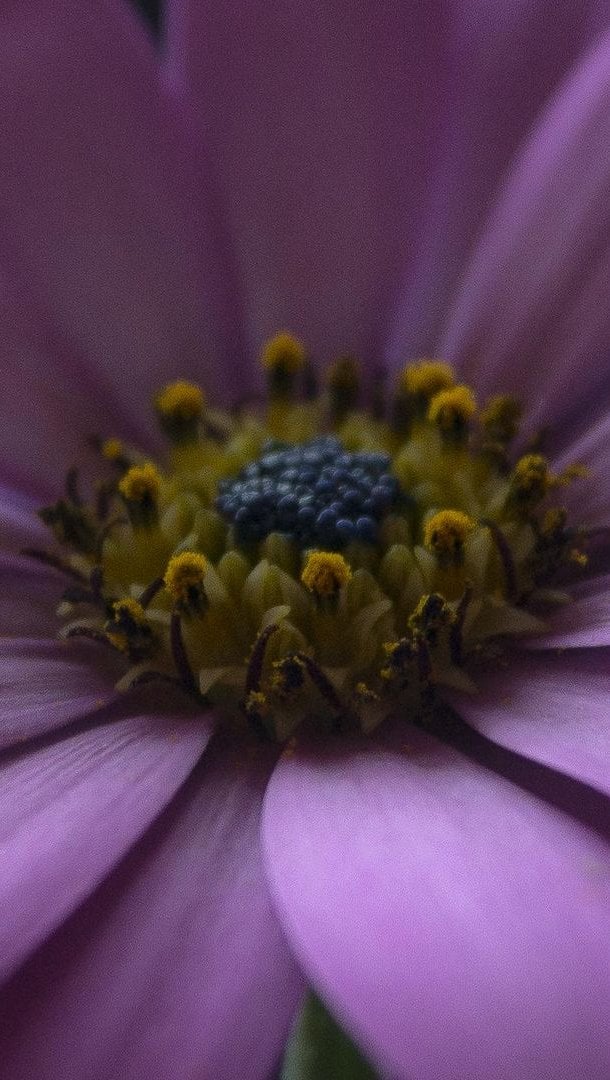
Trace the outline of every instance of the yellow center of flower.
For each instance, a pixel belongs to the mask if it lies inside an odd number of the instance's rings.
[[[472,388],[457,384],[452,367],[440,361],[423,360],[404,368],[388,401],[377,393],[366,408],[358,365],[350,356],[335,361],[320,386],[300,341],[282,332],[265,345],[261,360],[268,377],[269,402],[265,409],[229,413],[206,406],[200,388],[182,380],[166,386],[154,400],[157,416],[172,445],[162,468],[113,438],[96,441],[101,479],[88,499],[81,498],[72,469],[63,496],[40,514],[63,549],[63,563],[80,585],[68,591],[61,607],[67,637],[81,633],[106,641],[126,660],[121,687],[156,677],[175,684],[206,708],[211,705],[233,727],[249,729],[261,737],[289,741],[305,720],[325,731],[354,730],[370,732],[397,708],[426,723],[448,686],[473,692],[479,666],[496,662],[509,636],[541,632],[542,617],[559,598],[556,576],[585,563],[582,534],[568,523],[566,510],[552,503],[553,492],[579,475],[576,467],[554,477],[545,458],[536,452],[511,460],[511,444],[518,432],[521,407],[511,396],[495,396],[478,411]]]

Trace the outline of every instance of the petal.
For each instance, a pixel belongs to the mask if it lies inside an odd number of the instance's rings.
[[[195,100],[239,255],[246,317],[252,350],[259,348],[261,338],[285,326],[303,336],[315,354],[326,358],[346,349],[370,356],[379,340],[384,315],[399,268],[417,230],[419,214],[426,200],[428,171],[437,140],[437,115],[443,77],[441,59],[447,19],[446,4],[433,0],[424,5],[371,5],[352,0],[308,4],[290,0],[279,6],[230,0],[220,6],[199,0],[185,0],[169,7],[169,76],[174,88]]]
[[[3,638],[0,661],[0,683],[3,692],[0,708],[0,747],[11,746],[65,725],[94,710],[101,709],[116,697],[113,687],[120,674],[120,668],[115,656],[98,644],[21,638]]]
[[[479,693],[473,697],[455,693],[450,701],[462,717],[489,738],[512,750],[550,766],[610,794],[610,726],[608,722],[608,703],[610,699],[610,648],[599,648],[580,652],[572,649],[531,654],[519,651],[512,656],[509,670],[491,673],[487,678],[478,678]]]
[[[110,880],[16,978],[1,999],[2,1057],[11,1080],[55,1080],[59,1076],[120,1076],[126,1080],[209,1077],[218,1080],[268,1078],[280,1056],[303,986],[271,908],[262,872],[259,845],[261,795],[272,761],[257,752],[236,754],[211,745],[189,783],[147,837]]]
[[[582,582],[571,588],[572,602],[554,612],[549,624],[549,631],[539,637],[524,640],[524,645],[528,648],[547,650],[553,648],[567,649],[610,646],[610,574],[604,574]]]
[[[0,401],[0,446],[1,478],[10,485],[42,500],[60,495],[66,470],[83,457],[85,437],[92,434],[115,434],[129,440],[138,439],[138,427],[125,416],[97,370],[64,341],[52,322],[13,280],[10,285],[5,283],[0,296],[0,359],[3,391]]]
[[[517,152],[562,79],[597,33],[609,25],[606,0],[573,4],[572,0],[539,0],[534,4],[513,0],[500,4],[486,0],[458,0],[453,6],[452,32],[447,60],[450,88],[443,98],[444,109],[437,154],[429,180],[429,195],[415,249],[410,252],[389,343],[389,358],[399,361],[434,349],[468,256]]]
[[[214,360],[232,361],[238,348],[239,327],[231,294],[226,246],[220,238],[218,213],[194,138],[183,117],[160,89],[158,65],[152,41],[129,6],[116,2],[75,4],[69,0],[21,0],[4,5],[0,22],[0,83],[3,105],[0,121],[2,147],[0,256],[10,278],[14,272],[26,282],[77,355],[85,355],[102,388],[121,386],[125,403],[142,410],[156,384],[172,376],[198,373],[211,389],[226,390],[226,369]]]
[[[30,546],[43,546],[48,543],[49,535],[48,531],[36,516],[36,510],[39,505],[37,501],[24,493],[4,484],[0,479],[0,550],[17,550]]]
[[[66,580],[60,573],[38,564],[32,559],[0,553],[0,636],[11,637],[57,637],[60,625],[56,612],[57,605],[67,584]]]
[[[524,1077],[603,1080],[610,1066],[605,1018],[610,981],[608,966],[608,847],[587,829],[424,733],[403,725],[403,753],[370,747],[318,757],[300,752],[281,761],[271,781],[264,806],[263,841],[270,884],[290,940],[308,976],[366,1049],[375,1055],[390,1075],[434,1080]]]
[[[460,363],[481,392],[516,391],[528,405],[528,424],[531,430],[551,423],[565,441],[571,429],[568,421],[585,403],[603,395],[608,386],[608,368],[604,361],[610,329],[605,298],[610,270],[609,225],[610,158],[606,152],[610,139],[610,35],[605,36],[556,95],[534,131],[475,252],[440,349]]]
[[[0,887],[4,915],[0,929],[0,974],[4,978],[87,897],[173,796],[205,747],[209,727],[190,718],[133,715],[123,720],[118,712],[109,722],[45,746],[6,758],[1,766],[0,801],[1,862]]]
[[[604,401],[603,413],[592,423],[591,413],[584,410],[582,420],[586,426],[584,431],[553,464],[558,472],[575,461],[587,467],[588,474],[570,486],[565,493],[565,500],[575,518],[589,526],[597,526],[610,525],[610,409]]]

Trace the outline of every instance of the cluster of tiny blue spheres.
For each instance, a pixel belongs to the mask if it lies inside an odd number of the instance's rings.
[[[220,482],[215,506],[233,527],[236,544],[245,545],[260,541],[273,532],[285,533],[301,548],[322,547],[328,550],[339,550],[354,540],[374,545],[377,540],[380,520],[403,501],[398,480],[389,472],[390,460],[388,454],[371,452],[348,452],[334,436],[321,436],[299,446],[288,445],[275,441],[267,442],[259,459],[243,468],[236,478]]]

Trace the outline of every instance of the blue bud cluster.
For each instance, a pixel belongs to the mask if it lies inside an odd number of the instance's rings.
[[[287,534],[300,548],[321,547],[327,550],[340,550],[352,541],[374,544],[377,540],[380,520],[403,501],[398,480],[389,472],[390,458],[386,453],[364,452],[349,453],[334,436],[320,436],[302,445],[287,445],[273,441],[266,443],[261,458],[243,468],[237,477],[220,483],[215,507],[233,525],[236,542],[243,545],[262,540],[272,532]]]

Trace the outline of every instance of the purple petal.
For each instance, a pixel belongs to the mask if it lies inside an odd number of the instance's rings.
[[[610,646],[610,573],[581,582],[569,589],[573,601],[555,612],[549,623],[550,628],[548,632],[536,638],[529,638],[524,641],[525,647],[536,649],[567,648],[571,649]]]
[[[0,553],[0,635],[7,637],[56,637],[61,625],[56,613],[57,605],[68,582],[59,572],[49,569],[28,558]]]
[[[450,701],[463,718],[489,738],[512,750],[541,762],[610,793],[610,726],[608,722],[610,694],[610,648],[579,651],[572,650],[531,654],[519,651],[512,656],[509,670],[495,672],[477,679],[480,690],[475,697],[455,693]]]
[[[12,1080],[54,1080],[58,1077],[112,1077],[135,1080],[268,1078],[280,1056],[303,986],[271,908],[263,877],[259,847],[261,794],[272,763],[254,751],[231,752],[211,746],[189,783],[135,852],[86,906],[15,979],[1,1000],[3,1066]]]
[[[48,544],[49,536],[48,530],[36,516],[36,510],[39,505],[37,501],[24,493],[6,485],[0,479],[0,550],[8,550],[19,551],[22,547],[33,546],[44,546]]]
[[[605,36],[556,95],[534,131],[475,252],[441,347],[442,352],[458,360],[481,392],[516,391],[528,406],[528,425],[533,429],[552,422],[565,439],[570,429],[564,422],[582,402],[591,401],[608,385],[606,353],[610,330],[610,317],[605,299],[610,268],[610,250],[608,246],[610,165],[610,37]]]
[[[441,62],[448,19],[446,4],[433,0],[424,5],[363,5],[357,0],[304,5],[296,0],[277,6],[231,0],[221,5],[185,0],[171,6],[168,38],[170,78],[175,88],[194,98],[225,202],[225,211],[238,251],[247,325],[251,328],[250,347],[257,350],[263,337],[285,326],[304,336],[316,355],[325,358],[349,349],[369,356],[380,340],[385,310],[396,284],[398,271],[418,229],[419,216],[427,198],[428,169],[436,147],[438,107],[445,75]]]
[[[610,1068],[606,1021],[610,976],[608,968],[608,847],[582,826],[422,732],[404,725],[396,732],[395,751],[369,745],[322,758],[299,752],[282,760],[272,778],[265,801],[263,840],[270,884],[290,940],[308,976],[352,1032],[391,1075],[434,1080],[451,1077],[554,1080],[604,1080]]]
[[[7,758],[0,768],[0,832],[2,836],[0,886],[3,916],[0,932],[0,974],[4,978],[87,897],[170,800],[195,763],[209,737],[209,725],[188,718],[132,716],[122,720],[119,712],[106,724],[43,747]]]
[[[156,50],[130,7],[118,2],[75,4],[69,0],[25,0],[4,7],[0,25],[0,64],[3,107],[0,122],[2,145],[0,254],[9,276],[25,280],[75,354],[86,356],[92,378],[98,380],[100,404],[119,387],[127,410],[148,412],[151,390],[168,377],[198,373],[209,389],[221,392],[227,371],[214,360],[232,361],[238,348],[238,317],[230,295],[225,252],[218,237],[218,215],[191,131],[187,132],[184,118],[160,89]]]
[[[602,415],[591,423],[591,413],[584,410],[581,419],[581,424],[587,424],[584,433],[553,463],[557,472],[574,462],[581,462],[588,470],[588,475],[570,486],[565,492],[565,500],[576,520],[590,526],[610,525],[610,410],[604,400]]]
[[[575,4],[570,0],[538,0],[534,3],[512,0],[500,4],[486,0],[458,0],[453,6],[453,25],[448,59],[450,87],[444,98],[443,120],[437,155],[429,180],[429,194],[415,250],[410,252],[389,347],[390,358],[399,361],[434,349],[468,255],[512,162],[550,96],[598,31],[609,25],[608,8],[605,0]]]
[[[113,686],[122,671],[115,656],[101,646],[90,642],[51,641],[43,639],[3,638],[0,660],[0,683],[3,692],[0,707],[0,747],[10,746],[53,730],[109,704],[116,696]]]

